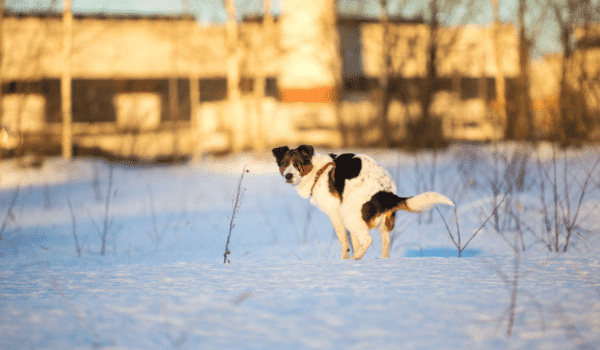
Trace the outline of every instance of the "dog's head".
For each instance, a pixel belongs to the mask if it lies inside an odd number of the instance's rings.
[[[271,151],[276,159],[280,172],[284,177],[287,183],[294,185],[297,185],[303,177],[310,173],[313,167],[312,162],[312,158],[314,154],[314,147],[307,145],[302,145],[295,149],[291,149],[286,146],[275,148]]]

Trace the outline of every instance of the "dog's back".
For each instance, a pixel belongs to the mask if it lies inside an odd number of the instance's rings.
[[[387,171],[374,160],[368,156],[363,154],[357,154],[347,153],[334,157],[335,164],[333,180],[334,186],[340,195],[343,204],[348,203],[362,204],[368,201],[372,196],[381,191],[390,192],[396,194],[396,187],[391,177]]]

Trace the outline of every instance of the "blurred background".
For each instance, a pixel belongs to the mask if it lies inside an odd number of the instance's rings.
[[[0,18],[0,156],[8,157],[28,154],[74,156],[94,155],[151,161],[169,161],[201,154],[264,150],[284,144],[307,143],[324,147],[401,147],[411,149],[444,147],[453,142],[486,142],[502,140],[550,140],[566,145],[600,140],[600,0],[152,0],[0,0],[2,11]]]

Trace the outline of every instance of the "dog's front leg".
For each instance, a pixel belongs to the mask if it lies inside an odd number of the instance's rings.
[[[360,249],[360,243],[356,235],[352,234],[352,232],[349,232],[351,240],[353,255]]]
[[[349,251],[350,251],[347,233],[345,228],[341,220],[337,214],[328,215],[332,224],[334,228],[336,234],[341,245],[341,259],[349,259]]]
[[[352,259],[359,260],[363,257],[367,250],[370,246],[373,240],[371,236],[369,235],[368,231],[363,231],[365,232],[358,232],[354,233],[359,241],[360,247],[354,251],[354,253]]]

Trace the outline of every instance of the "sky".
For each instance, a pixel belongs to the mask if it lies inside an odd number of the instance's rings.
[[[72,0],[72,12],[78,13],[134,14],[143,15],[178,15],[186,13],[191,13],[202,23],[221,22],[225,20],[226,15],[222,0],[126,0]],[[5,0],[5,7],[19,12],[42,11],[49,9],[56,11],[62,11],[63,0]],[[239,1],[239,15],[260,11],[261,0],[245,0]],[[276,9],[278,12],[279,5],[275,4]]]
[[[135,14],[140,15],[178,15],[186,13],[190,13],[196,17],[200,23],[205,24],[225,21],[226,15],[222,0],[72,0],[73,13]],[[540,28],[530,34],[535,44],[532,56],[539,56],[549,52],[561,52],[561,47],[558,40],[558,31],[551,12],[540,12],[543,6],[533,6],[527,19],[529,27]],[[489,24],[492,19],[492,12],[491,1],[483,0],[475,0],[471,6],[459,6],[446,18],[442,18],[444,24],[454,25],[465,23],[484,25]],[[59,12],[62,8],[63,0],[5,0],[5,8],[19,12],[30,12],[51,10]],[[338,10],[343,13],[363,13],[369,16],[376,17],[380,14],[379,0],[338,0]],[[390,14],[400,14],[406,17],[427,16],[427,6],[421,5],[425,2],[410,0],[388,0]],[[500,0],[500,21],[515,22],[517,14],[517,0]],[[238,6],[238,17],[262,12],[262,0],[237,0]],[[281,12],[283,0],[273,0],[273,8],[275,13]],[[542,26],[538,25],[540,16],[546,18]],[[469,0],[457,0],[461,3],[469,3]],[[540,0],[529,0],[535,4]]]

